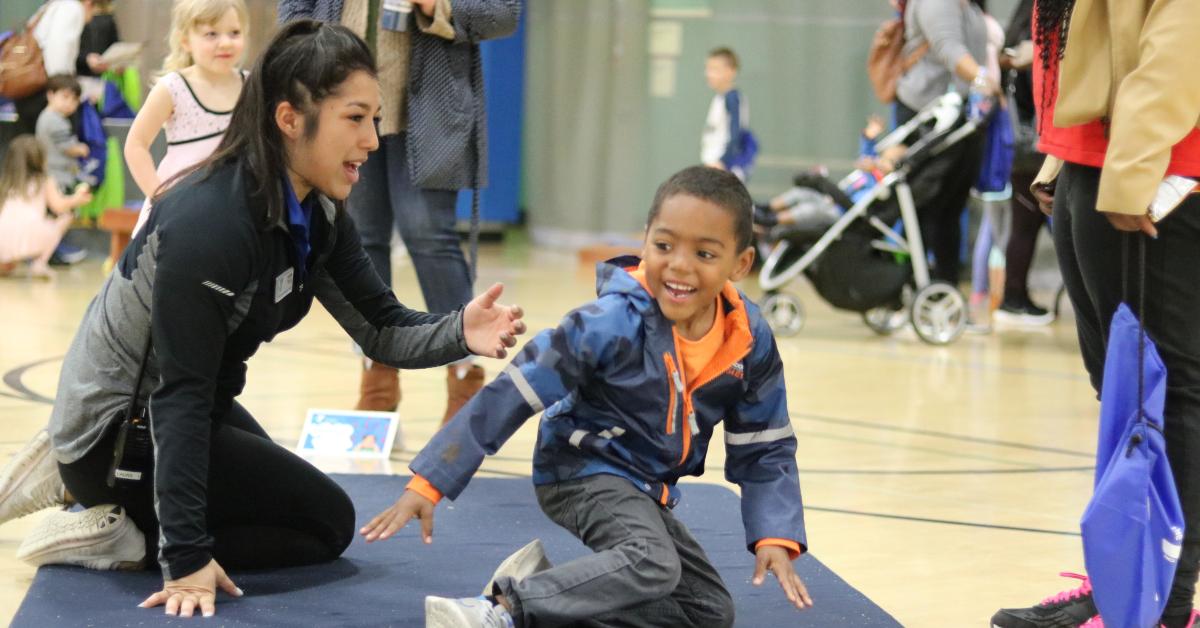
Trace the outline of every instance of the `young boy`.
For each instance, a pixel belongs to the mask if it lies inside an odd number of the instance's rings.
[[[749,121],[749,109],[736,87],[739,64],[737,55],[730,48],[720,47],[711,51],[706,59],[705,72],[708,85],[715,93],[710,105],[701,139],[701,163],[711,167],[732,171],[740,180],[745,181],[751,158],[743,144]]]
[[[36,136],[47,151],[47,170],[63,193],[70,194],[78,183],[79,165],[78,159],[87,157],[89,153],[88,146],[80,141],[73,133],[70,118],[80,106],[81,87],[75,77],[67,75],[54,75],[49,78],[46,85],[47,105],[38,117],[36,125]]]
[[[670,512],[680,499],[679,477],[701,474],[715,424],[725,421],[726,478],[741,486],[746,547],[756,554],[755,585],[770,571],[777,577],[789,601],[801,609],[813,604],[791,562],[807,549],[795,454],[796,441],[788,415],[781,360],[767,322],[732,283],[746,275],[751,265],[751,200],[744,186],[729,172],[697,165],[677,173],[659,187],[650,212],[642,260],[632,256],[610,260],[598,268],[598,298],[568,314],[557,328],[542,332],[429,443],[410,465],[415,476],[399,501],[360,530],[368,542],[388,538],[415,516],[421,520],[423,541],[431,543],[434,505],[443,496],[457,498],[486,455],[496,452],[529,416],[544,410],[534,456],[533,480],[542,510],[596,553],[550,568],[537,540],[502,563],[481,598],[426,598],[427,626],[477,626],[609,625],[730,626],[735,607],[718,574],[691,533]]]

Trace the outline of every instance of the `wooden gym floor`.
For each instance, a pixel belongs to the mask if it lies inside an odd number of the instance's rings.
[[[856,316],[832,311],[801,279],[792,285],[808,308],[809,322],[800,335],[778,342],[786,367],[790,412],[800,442],[798,455],[812,553],[907,626],[982,626],[997,607],[1029,605],[1073,582],[1056,577],[1061,570],[1083,570],[1077,521],[1090,492],[1097,406],[1078,357],[1073,324],[1069,318],[1039,331],[1010,331],[966,336],[947,348],[923,345],[909,329],[889,338],[876,337]],[[18,278],[0,279],[0,376],[0,459],[5,460],[47,422],[61,361],[84,310],[102,279],[99,261],[90,260],[45,283]],[[240,399],[280,443],[293,447],[308,407],[350,407],[356,399],[359,367],[346,336],[321,307],[304,322],[262,349],[250,363],[248,387]],[[554,325],[563,313],[593,296],[592,272],[578,267],[574,254],[531,246],[520,232],[482,248],[479,286],[505,282],[504,301],[523,305],[532,331]],[[405,464],[435,430],[444,407],[444,369],[404,372],[401,411],[404,451],[396,454],[390,472],[407,473]],[[33,577],[33,569],[13,559],[17,545],[40,514],[0,526],[0,622],[9,622]],[[531,421],[483,468],[489,472],[528,475],[536,422]],[[400,300],[417,307],[423,303],[410,263],[400,261],[396,276]],[[722,483],[723,446],[713,446],[704,482]],[[490,376],[503,367],[500,361],[484,360]],[[742,288],[756,298],[757,284],[745,281]],[[1050,295],[1034,294],[1045,305]]]

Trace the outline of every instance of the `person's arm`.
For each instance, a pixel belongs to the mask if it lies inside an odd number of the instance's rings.
[[[43,183],[43,195],[49,210],[56,215],[63,215],[91,201],[92,197],[90,190],[86,185],[82,185],[69,195],[62,194],[53,179],[47,178]]]
[[[68,156],[76,158],[85,158],[89,156],[90,150],[87,144],[75,141],[62,152]]]
[[[155,258],[151,308],[152,345],[160,377],[150,396],[149,407],[155,446],[154,495],[161,532],[160,559],[164,581],[177,580],[203,569],[212,559],[213,540],[207,526],[207,485],[214,396],[230,324],[236,312],[247,307],[256,287],[253,271],[258,254],[257,231],[249,219],[240,219],[199,206],[205,200],[173,195],[162,202],[188,204],[155,213],[161,218],[149,239]]]
[[[304,18],[313,18],[316,0],[279,0],[277,8],[277,23],[283,24],[295,19]]]
[[[724,151],[720,159],[721,164],[727,168],[733,165],[740,152],[741,126],[741,119],[740,112],[741,108],[740,95],[736,89],[727,92],[724,97],[726,112],[729,118],[728,130],[729,138]]]
[[[765,321],[759,318],[754,331],[755,343],[746,361],[747,391],[725,421],[726,479],[740,486],[742,494],[741,504],[747,547],[756,557],[752,582],[756,587],[764,583],[767,572],[772,573],[789,601],[799,610],[814,604],[802,580],[796,573],[792,562],[807,550],[802,501],[796,463],[796,440],[787,408],[782,362],[774,339]]]
[[[981,65],[970,53],[963,38],[964,26],[964,9],[959,6],[958,0],[942,2],[925,1],[917,3],[912,9],[924,35],[930,46],[928,54],[932,54],[940,64],[952,72],[961,80],[970,83],[983,76],[982,81],[994,83],[997,77],[987,77],[980,74]]]
[[[619,342],[619,337],[612,329],[635,329],[637,313],[630,311],[624,298],[614,296],[600,299],[568,314],[555,329],[544,331],[535,336],[497,377],[468,403],[430,442],[412,462],[409,469],[424,478],[442,494],[453,500],[462,492],[486,455],[493,454],[531,416],[553,405],[592,378],[609,361]],[[621,323],[613,323],[616,317],[625,318]]]
[[[415,14],[417,24],[423,31],[461,43],[477,43],[481,41],[511,35],[517,28],[521,7],[521,0],[418,0],[414,3],[419,7]]]
[[[398,368],[425,368],[444,365],[470,356],[463,328],[463,310],[445,314],[433,314],[410,309],[401,304],[390,289],[379,278],[362,248],[361,241],[351,219],[344,211],[339,211],[332,228],[336,230],[335,244],[323,268],[316,269],[310,280],[315,294],[322,304],[361,348],[368,358]],[[324,211],[318,206],[313,212]]]
[[[785,546],[794,559],[807,549],[801,495],[795,456],[797,443],[788,412],[782,364],[774,338],[761,320],[755,331],[755,344],[746,362],[747,391],[725,421],[726,479],[740,486],[742,491],[741,505],[748,549],[753,552],[763,544]]]
[[[454,499],[462,492],[487,455],[494,454],[528,418],[551,406],[594,377],[603,379],[602,370],[622,344],[622,337],[612,329],[633,330],[640,321],[636,312],[631,312],[622,297],[606,297],[569,313],[556,329],[543,331],[533,338],[501,373],[470,400],[433,438],[410,464],[414,477],[399,500],[359,530],[368,542],[388,539],[413,517],[419,515],[425,542],[432,542],[433,506],[444,496]]]
[[[127,166],[134,180],[146,198],[151,198],[162,183],[157,174],[156,167],[150,152],[151,145],[173,112],[173,101],[164,76],[151,90],[129,129],[123,152]]]
[[[1200,81],[1190,79],[1190,62],[1200,57],[1200,14],[1194,2],[1183,0],[1159,0],[1153,3],[1141,29],[1138,64],[1119,84],[1114,101],[1108,147],[1100,179],[1096,208],[1101,212],[1145,216],[1167,169],[1172,148],[1195,128],[1200,117]]]

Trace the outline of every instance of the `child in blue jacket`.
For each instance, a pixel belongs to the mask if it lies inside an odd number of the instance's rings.
[[[388,538],[414,517],[421,519],[423,540],[431,542],[434,505],[443,496],[456,499],[487,455],[492,454],[531,416],[543,411],[533,463],[537,498],[546,515],[590,546],[594,554],[551,568],[536,540],[503,563],[480,598],[426,598],[427,626],[549,626],[573,624],[639,626],[730,626],[734,605],[719,576],[690,532],[670,512],[680,499],[679,477],[701,474],[715,425],[725,421],[726,479],[741,486],[746,548],[756,554],[755,585],[771,571],[797,609],[813,603],[791,562],[807,549],[796,460],[796,440],[788,415],[782,365],[773,336],[759,309],[732,285],[751,268],[751,200],[744,186],[729,172],[698,166],[679,171],[659,187],[649,215],[643,257],[616,258],[598,266],[598,298],[568,314],[558,327],[536,335],[500,375],[477,395],[435,436],[410,465],[415,477],[399,501],[360,530],[368,542]]]

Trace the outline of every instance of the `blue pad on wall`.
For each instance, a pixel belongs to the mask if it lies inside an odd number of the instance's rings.
[[[231,573],[232,578],[247,595],[239,600],[219,594],[216,619],[223,626],[422,626],[424,595],[461,597],[478,595],[498,562],[533,538],[540,537],[552,562],[557,564],[585,554],[588,548],[549,520],[538,508],[530,480],[477,478],[457,501],[440,504],[435,515],[434,545],[426,546],[419,541],[419,523],[415,521],[391,540],[368,545],[357,537],[342,559],[329,564],[264,572]],[[754,557],[744,549],[739,500],[735,493],[721,486],[686,484],[676,515],[687,524],[721,574],[735,601],[738,626],[899,626],[894,619],[813,557],[805,556],[795,563],[814,600],[815,607],[801,612],[791,607],[772,577],[761,588],[750,585]],[[162,586],[158,572],[98,572],[72,567],[41,567],[11,626],[15,628],[41,628],[45,626],[199,626],[202,621],[165,617],[162,609],[142,610],[136,605]],[[401,493],[408,478],[395,476],[334,475],[355,502],[360,526],[392,503]]]

